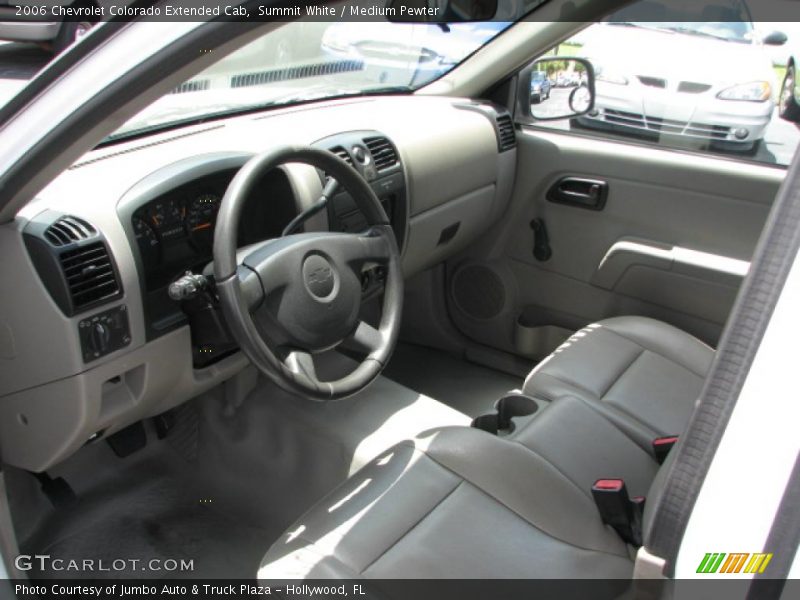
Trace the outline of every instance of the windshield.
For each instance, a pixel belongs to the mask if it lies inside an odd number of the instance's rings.
[[[446,25],[393,23],[317,22],[297,21],[276,29],[226,57],[181,85],[127,122],[105,141],[113,141],[148,131],[244,111],[336,97],[382,93],[405,93],[413,91],[442,76],[508,27],[510,22],[459,23]]]

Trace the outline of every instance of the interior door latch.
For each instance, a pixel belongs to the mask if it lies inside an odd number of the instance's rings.
[[[552,255],[552,250],[549,243],[549,239],[544,221],[543,219],[536,218],[529,223],[534,235],[533,252],[534,257],[539,261],[544,262],[550,259]]]
[[[577,177],[562,177],[547,191],[547,199],[551,202],[586,209],[599,211],[604,208],[608,194],[608,183],[600,180]]]

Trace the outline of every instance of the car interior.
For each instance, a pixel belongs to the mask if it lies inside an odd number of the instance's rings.
[[[207,578],[628,578],[667,471],[653,442],[681,435],[688,424],[742,280],[786,169],[748,160],[537,126],[519,90],[538,55],[588,23],[530,22],[514,25],[450,72],[413,93],[353,96],[311,101],[191,124],[96,147],[68,168],[0,228],[1,272],[7,286],[0,300],[0,446],[14,536],[20,553],[69,558],[157,557],[194,560],[193,576]],[[621,478],[642,512],[633,531],[603,522],[591,490],[598,480]],[[27,574],[44,580],[64,573],[43,567]],[[138,577],[132,567],[113,576]]]

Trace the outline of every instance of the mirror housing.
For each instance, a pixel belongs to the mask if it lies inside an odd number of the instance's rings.
[[[780,46],[786,43],[788,39],[787,35],[780,31],[772,31],[772,32],[763,37],[762,40],[763,44],[773,46]]]
[[[520,72],[519,81],[518,108],[523,119],[531,122],[567,119],[580,116],[593,110],[595,95],[595,77],[593,65],[584,58],[552,56],[538,59]]]
[[[497,15],[498,0],[387,0],[386,6],[388,10],[386,17],[388,21],[398,23],[456,23],[490,21]]]

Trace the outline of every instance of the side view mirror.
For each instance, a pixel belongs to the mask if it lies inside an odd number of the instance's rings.
[[[498,0],[387,0],[386,6],[389,10],[385,17],[391,22],[407,22],[452,23],[466,22],[491,21],[497,14]]]
[[[780,31],[773,31],[765,36],[762,41],[765,45],[780,46],[786,43],[788,39],[786,34]]]
[[[533,120],[555,120],[575,117],[588,113],[594,106],[595,91],[594,70],[590,62],[580,58],[558,57],[546,57],[538,60],[521,73],[520,103]]]

